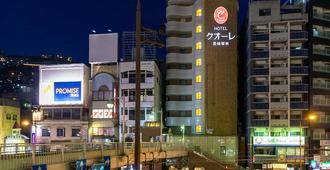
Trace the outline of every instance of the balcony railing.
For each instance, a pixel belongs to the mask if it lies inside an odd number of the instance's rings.
[[[265,126],[269,126],[269,121],[267,120],[252,120],[251,123],[252,126],[260,126],[264,127]]]
[[[313,54],[321,55],[326,56],[330,56],[330,50],[326,49],[315,49],[317,48],[313,49]]]
[[[277,155],[255,155],[253,158],[253,162],[258,163],[264,163],[277,162],[278,158]]]
[[[330,32],[328,31],[314,31],[313,34],[314,37],[325,38],[326,39],[330,39]]]
[[[313,139],[316,140],[326,140],[330,139],[330,133],[322,133],[324,134],[313,133]]]
[[[291,109],[308,109],[308,102],[304,101],[300,102],[291,102],[290,105]]]
[[[306,66],[294,66],[296,67],[291,67],[290,71],[292,75],[293,74],[308,74],[308,67]]]
[[[268,109],[269,107],[269,103],[261,102],[257,102],[259,103],[255,102],[253,103],[252,104],[252,109]]]
[[[251,57],[252,58],[269,58],[269,52],[267,51],[253,51]]]
[[[330,66],[324,65],[314,65],[313,67],[313,71],[322,72],[326,73],[330,73]]]
[[[259,68],[257,69],[252,69],[252,73],[250,74],[255,75],[268,75],[269,73],[269,69],[267,68]]]
[[[308,39],[308,32],[304,31],[299,31],[301,32],[292,32],[290,36],[291,39]]]
[[[330,90],[330,82],[318,83],[320,82],[316,82],[314,83],[313,84],[313,88],[317,89],[321,89]]]
[[[315,13],[313,14],[314,18],[316,18],[318,19],[330,21],[330,14]]]
[[[308,85],[306,84],[301,84],[299,85],[291,85],[290,88],[291,91],[308,91]]]
[[[256,85],[252,86],[252,87],[251,91],[254,92],[268,92],[269,90],[269,86],[265,85]]]
[[[269,39],[269,34],[252,34],[251,37],[252,41],[268,41]]]
[[[295,49],[290,51],[290,55],[295,57],[298,56],[308,56],[308,50],[306,49]]]

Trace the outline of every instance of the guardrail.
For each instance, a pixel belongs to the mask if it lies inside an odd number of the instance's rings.
[[[27,169],[31,168],[33,164],[54,164],[70,162],[81,159],[93,159],[100,158],[105,155],[113,156],[126,154],[126,155],[134,153],[134,143],[125,143],[124,148],[125,153],[123,153],[122,143],[64,143],[62,144],[18,144],[0,145],[0,169],[3,170],[9,169],[12,170],[18,170]],[[177,143],[164,143],[154,142],[152,143],[141,143],[141,152],[144,153],[148,152],[167,151],[182,151],[187,149],[181,144]]]

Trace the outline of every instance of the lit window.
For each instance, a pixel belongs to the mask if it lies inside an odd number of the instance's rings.
[[[201,83],[202,81],[202,76],[201,75],[197,75],[196,78],[196,83]]]
[[[203,59],[199,58],[197,59],[196,60],[196,66],[201,66],[202,64],[202,60]]]
[[[196,12],[196,16],[202,16],[202,9],[197,9]]]
[[[196,28],[196,33],[201,33],[202,31],[202,26],[200,25],[199,24]]]
[[[202,130],[202,129],[201,125],[196,125],[196,133],[200,133]]]
[[[202,93],[201,92],[197,92],[196,95],[196,99],[199,100],[202,98]]]
[[[196,116],[201,116],[202,112],[203,111],[199,108],[197,108],[196,111]]]
[[[202,42],[197,42],[196,45],[196,50],[198,50],[202,49]]]

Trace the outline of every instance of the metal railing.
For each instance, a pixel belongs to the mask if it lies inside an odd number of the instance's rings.
[[[330,14],[319,13],[315,13],[313,14],[314,18],[325,20],[326,20],[330,21]]]
[[[330,56],[330,50],[326,49],[320,49],[314,48],[313,50],[313,54],[321,55]]]
[[[12,170],[18,170],[31,168],[33,164],[47,164],[49,165],[54,164],[71,162],[76,160],[83,159],[93,159],[100,158],[105,155],[115,156],[116,155],[122,155],[122,143],[62,143],[60,144],[16,144],[0,145],[0,169],[3,170],[9,169]],[[164,143],[155,142],[151,143],[141,143],[141,152],[173,151],[182,151],[187,149],[180,143]],[[134,153],[134,143],[125,143],[124,148],[125,154],[130,154]]]

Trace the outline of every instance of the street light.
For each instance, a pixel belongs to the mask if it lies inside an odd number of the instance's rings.
[[[31,123],[27,120],[23,120],[22,123],[23,126],[29,126],[30,124]]]
[[[309,124],[309,141],[308,141],[309,143],[308,158],[310,157],[311,145],[311,131],[310,127],[311,121],[315,121],[317,119],[317,115],[314,113],[309,113],[307,117],[302,120],[307,120]],[[300,156],[299,160],[300,164],[300,169],[302,169],[301,153],[302,152],[301,149],[302,147],[301,146],[302,130],[302,121],[300,121],[300,154],[299,152]],[[305,153],[304,156],[305,158]]]

